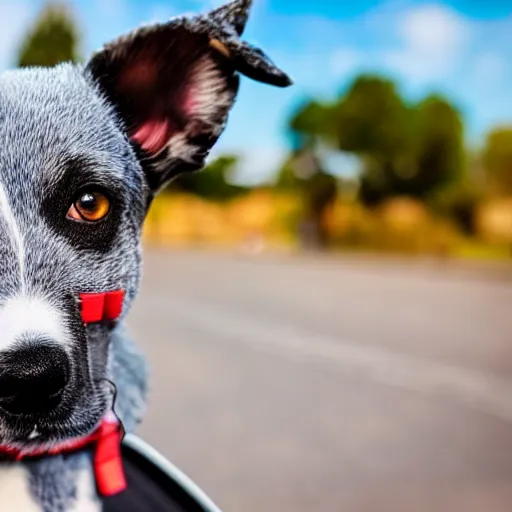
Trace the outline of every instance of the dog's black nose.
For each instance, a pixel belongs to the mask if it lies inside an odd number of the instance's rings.
[[[28,344],[21,345],[18,349],[3,354],[0,358],[0,408],[9,413],[19,415],[35,414],[48,412],[55,408],[60,403],[63,391],[69,379],[70,369],[69,358],[63,349],[46,341],[42,343],[32,341]]]

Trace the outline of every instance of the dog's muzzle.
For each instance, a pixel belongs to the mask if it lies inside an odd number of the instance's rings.
[[[4,357],[3,365],[6,369],[0,373],[0,408],[12,414],[22,415],[46,412],[59,405],[61,396],[70,376],[69,358],[64,349],[47,339],[31,340]],[[127,486],[123,468],[120,447],[124,433],[121,423],[113,411],[109,410],[91,434],[81,438],[64,441],[50,448],[33,446],[27,449],[22,449],[0,444],[0,455],[17,461],[48,456],[65,455],[85,450],[93,450],[93,467],[98,491],[101,496],[111,496],[123,491]],[[85,325],[96,323],[112,323],[119,319],[122,312],[124,297],[124,290],[117,290],[103,293],[83,293],[79,295],[81,319]]]
[[[71,371],[69,356],[63,347],[53,340],[45,336],[34,336],[28,335],[17,348],[0,355],[0,409],[10,414],[19,416],[45,414],[57,408],[60,403],[64,390],[70,379]],[[104,322],[109,323],[115,322],[121,316],[124,298],[124,290],[117,290],[101,293],[80,293],[80,311],[82,320],[85,325]]]

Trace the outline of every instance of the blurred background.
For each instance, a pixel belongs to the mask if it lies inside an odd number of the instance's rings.
[[[244,80],[226,130],[202,173],[177,179],[154,203],[145,228],[146,266],[142,294],[132,314],[132,330],[145,348],[153,368],[151,404],[141,433],[203,487],[227,511],[510,511],[512,502],[512,364],[512,131],[512,6],[502,0],[400,0],[347,2],[291,0],[256,0],[245,37],[259,45],[294,78],[295,86],[281,91]],[[0,0],[0,68],[54,64],[63,61],[82,61],[105,42],[144,23],[215,7],[217,0],[79,0],[60,3],[37,0]]]

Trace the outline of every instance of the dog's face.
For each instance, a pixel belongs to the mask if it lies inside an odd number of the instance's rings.
[[[51,69],[32,69],[7,72],[0,79],[0,443],[19,447],[42,446],[86,434],[94,428],[110,405],[110,384],[108,380],[109,334],[117,326],[115,321],[85,324],[81,315],[80,294],[125,290],[123,317],[138,289],[141,227],[152,197],[175,175],[201,168],[208,152],[221,133],[238,88],[238,72],[272,85],[287,86],[290,80],[268,60],[262,52],[239,40],[247,15],[248,1],[239,0],[201,17],[176,19],[166,24],[141,29],[103,48],[83,67],[64,65]]]

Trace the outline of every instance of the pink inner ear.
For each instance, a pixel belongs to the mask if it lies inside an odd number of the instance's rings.
[[[169,129],[169,123],[167,119],[150,119],[142,124],[130,138],[140,145],[144,150],[153,155],[159,153],[165,146],[170,138]]]
[[[186,93],[183,104],[183,108],[184,110],[187,114],[191,114],[197,110],[198,105],[196,100],[196,96],[194,95],[192,90],[188,90]]]

